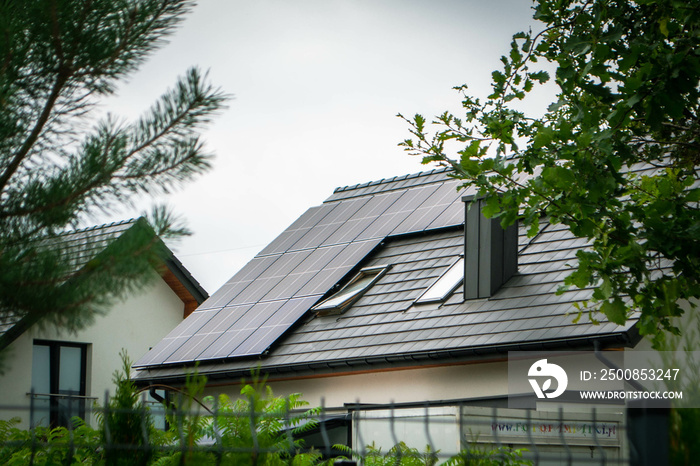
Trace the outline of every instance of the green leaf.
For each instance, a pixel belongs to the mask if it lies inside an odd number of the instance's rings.
[[[487,218],[491,218],[501,212],[500,202],[497,197],[491,197],[487,199],[485,204],[482,210],[483,215]]]
[[[481,172],[479,164],[479,161],[465,156],[460,161],[461,166],[468,175],[472,176],[476,176]]]
[[[603,281],[599,287],[599,289],[601,292],[603,299],[608,299],[612,296],[612,292],[613,290],[611,280],[607,277],[605,277]]]
[[[571,170],[560,166],[555,166],[551,167],[545,167],[542,171],[542,178],[549,184],[555,187],[565,189],[569,188],[576,182],[576,178]]]
[[[547,146],[551,143],[554,138],[554,130],[550,127],[542,127],[537,130],[537,132],[533,140],[533,148],[539,148]]]
[[[627,320],[627,307],[624,303],[620,298],[616,298],[612,301],[607,301],[603,302],[600,309],[606,316],[608,320],[619,325],[624,325]]]
[[[539,72],[529,73],[529,77],[533,80],[540,82],[542,84],[546,83],[549,80],[550,76],[548,72],[544,71],[537,71]]]

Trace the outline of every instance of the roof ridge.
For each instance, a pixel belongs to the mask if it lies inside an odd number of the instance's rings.
[[[110,228],[127,224],[136,223],[137,219],[133,218],[123,220],[86,227],[79,229],[64,231],[55,236],[58,237],[70,235],[74,235],[80,233],[85,233],[97,230]]]
[[[438,168],[428,171],[423,171],[411,174],[401,175],[363,183],[338,187],[333,192],[333,194],[371,186],[376,186],[384,184],[388,184],[409,179],[424,177],[445,172],[451,169],[444,167],[442,168]]]

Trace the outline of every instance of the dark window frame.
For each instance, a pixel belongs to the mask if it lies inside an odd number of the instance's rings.
[[[59,405],[59,400],[71,396],[59,393],[60,373],[60,352],[62,347],[78,348],[81,350],[80,361],[80,387],[78,396],[78,416],[85,421],[85,405],[87,385],[87,363],[88,343],[71,342],[56,340],[51,340],[35,339],[33,342],[33,348],[37,346],[47,346],[49,349],[49,383],[50,387],[49,394],[49,423],[51,427],[64,426],[61,420],[62,411]]]

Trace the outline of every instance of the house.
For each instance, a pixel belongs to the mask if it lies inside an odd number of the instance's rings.
[[[444,169],[340,188],[320,205],[312,207],[135,364],[137,383],[181,384],[196,361],[199,373],[208,376],[209,393],[226,392],[235,396],[241,379],[259,366],[276,394],[300,393],[313,405],[323,404],[337,421],[327,435],[358,447],[374,441],[386,451],[398,438],[420,449],[431,436],[434,447],[455,452],[466,429],[480,436],[478,442],[496,444],[491,410],[498,407],[502,425],[515,425],[526,418],[525,410],[508,410],[508,351],[536,351],[614,349],[634,347],[640,339],[632,320],[623,326],[602,320],[598,325],[584,319],[574,324],[573,304],[589,298],[591,290],[572,290],[556,294],[585,242],[572,236],[565,228],[542,220],[540,232],[530,239],[517,225],[503,231],[497,219],[484,218],[474,191],[456,189],[461,184]],[[571,445],[558,434],[536,433],[535,440],[555,453],[571,446],[575,455],[591,458],[599,445],[612,458],[626,455],[623,435],[617,430],[601,443],[590,437],[569,437]],[[597,421],[616,427],[622,420],[620,408],[598,412]],[[530,434],[508,430],[499,440],[515,445],[533,441]],[[446,422],[425,427],[407,422],[412,418],[423,419],[426,414]],[[565,421],[583,423],[590,415],[567,408]],[[535,420],[555,423],[559,412],[539,412]]]
[[[0,376],[0,419],[20,417],[22,421],[19,427],[26,428],[38,424],[65,425],[70,417],[77,415],[85,416],[92,401],[103,403],[106,390],[114,394],[113,373],[121,368],[120,351],[124,348],[132,359],[144,354],[209,296],[171,251],[164,247],[161,268],[157,271],[160,276],[145,287],[116,302],[105,315],[97,316],[93,324],[73,334],[58,331],[52,328],[43,329],[24,315],[0,323],[0,348],[3,352],[5,373]],[[74,256],[77,271],[110,245],[124,239],[126,235],[147,227],[144,219],[108,224],[71,232],[59,236],[62,245]]]

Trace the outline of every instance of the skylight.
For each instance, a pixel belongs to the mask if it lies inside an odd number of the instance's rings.
[[[381,266],[377,267],[371,267],[363,269],[346,285],[339,291],[327,299],[313,307],[312,310],[318,311],[319,315],[325,315],[338,314],[343,312],[358,299],[388,270],[389,266]]]
[[[464,277],[464,258],[460,258],[427,289],[425,293],[418,298],[417,303],[427,303],[444,301],[463,281]]]

